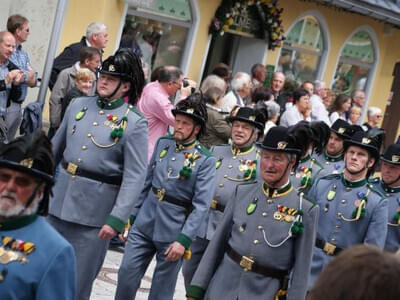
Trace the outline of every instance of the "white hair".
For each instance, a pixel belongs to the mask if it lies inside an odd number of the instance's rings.
[[[326,83],[324,81],[316,80],[314,83],[314,93],[320,89],[326,87]]]
[[[242,72],[237,72],[231,82],[231,86],[234,91],[237,91],[243,89],[245,86],[250,84],[251,80],[251,78],[249,74]]]
[[[280,112],[280,108],[279,104],[278,104],[274,101],[268,101],[264,103],[267,105],[268,118],[269,120],[273,118],[275,116]]]
[[[371,117],[375,115],[383,113],[382,112],[382,110],[381,109],[377,107],[371,106],[372,107],[368,107],[367,114],[368,117]]]
[[[220,77],[216,75],[209,75],[202,82],[200,90],[204,93],[208,92],[206,91],[213,87],[219,88],[221,90],[225,93],[226,89],[226,82]]]
[[[93,34],[97,34],[101,33],[102,30],[107,30],[107,26],[103,23],[99,22],[93,22],[89,24],[86,31],[86,39],[88,39],[88,41]]]

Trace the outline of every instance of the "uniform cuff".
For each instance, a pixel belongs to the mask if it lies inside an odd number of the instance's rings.
[[[196,286],[190,285],[187,290],[186,297],[191,297],[196,299],[197,300],[201,300],[203,299],[205,294],[205,290],[203,288]]]
[[[186,248],[184,249],[189,249],[190,246],[192,242],[191,238],[190,238],[182,233],[180,233],[176,241],[183,245]]]
[[[110,214],[107,218],[105,223],[110,226],[118,232],[121,233],[123,231],[125,224],[122,220],[111,215]]]
[[[129,218],[130,224],[133,225],[136,218],[136,216],[131,215]]]

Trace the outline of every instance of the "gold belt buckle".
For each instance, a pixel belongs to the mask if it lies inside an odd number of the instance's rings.
[[[242,256],[242,257],[239,264],[246,272],[251,270],[252,268],[252,266],[254,262],[255,261],[250,258],[245,256]]]
[[[67,166],[67,172],[73,175],[75,175],[78,167],[77,165],[72,163],[68,163]]]
[[[164,200],[163,199],[165,194],[165,189],[157,189],[156,197],[157,197],[160,202]]]
[[[217,208],[218,201],[214,200],[212,200],[210,206],[211,209],[216,210]]]
[[[336,247],[336,246],[330,243],[326,242],[323,248],[323,251],[327,253],[329,255],[334,255],[334,254]]]

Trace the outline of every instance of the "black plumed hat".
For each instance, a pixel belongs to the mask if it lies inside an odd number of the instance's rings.
[[[236,115],[228,117],[227,120],[232,123],[234,121],[240,121],[248,123],[254,126],[259,129],[259,130],[264,131],[265,118],[264,117],[261,112],[260,114],[255,110],[249,107],[240,107]]]
[[[400,144],[390,144],[386,150],[382,156],[381,154],[381,160],[391,164],[400,165]]]

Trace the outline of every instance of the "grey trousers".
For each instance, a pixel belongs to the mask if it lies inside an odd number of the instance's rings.
[[[89,300],[93,283],[97,276],[104,261],[106,253],[108,248],[109,240],[103,240],[97,237],[100,228],[87,226],[69,222],[60,219],[53,216],[49,215],[47,219],[50,224],[69,242],[71,243],[75,250],[77,265],[77,291],[76,300]]]
[[[20,125],[22,117],[21,112],[21,104],[16,103],[12,101],[10,105],[7,109],[6,115],[5,117],[5,121],[7,129],[7,138],[9,142],[14,139]]]
[[[197,237],[192,243],[190,248],[191,250],[192,255],[190,260],[185,260],[183,263],[182,269],[182,273],[184,278],[184,282],[186,290],[187,290],[198,267],[200,263],[202,257],[208,245],[209,241],[209,240]]]
[[[182,259],[174,262],[166,261],[164,253],[171,243],[166,243],[154,242],[150,238],[143,234],[133,225],[128,235],[128,240],[125,246],[125,251],[119,271],[117,288],[115,298],[117,300],[130,300],[135,298],[137,290],[140,286],[141,280],[154,255],[156,255],[157,264],[155,268],[148,300],[172,300],[174,293],[178,274],[182,264]]]

